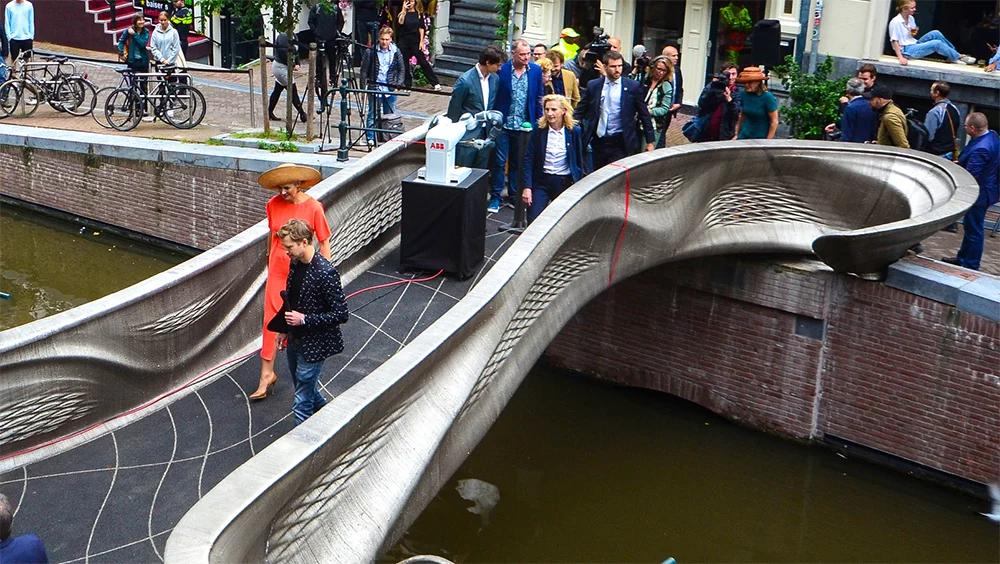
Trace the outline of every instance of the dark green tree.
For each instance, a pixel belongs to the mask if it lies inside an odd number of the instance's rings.
[[[829,79],[833,66],[831,58],[825,58],[812,75],[805,73],[792,56],[787,56],[783,64],[773,68],[773,72],[780,78],[781,82],[789,92],[791,105],[782,109],[782,119],[791,126],[793,134],[797,139],[822,139],[825,125],[838,121],[840,112],[838,99],[844,93],[847,77],[836,79]]]

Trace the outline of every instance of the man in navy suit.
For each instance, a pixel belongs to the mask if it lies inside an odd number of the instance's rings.
[[[48,563],[47,555],[43,543],[36,535],[28,534],[11,538],[13,515],[13,509],[8,499],[0,493],[0,563]]]
[[[518,180],[520,165],[530,132],[537,127],[538,120],[542,117],[541,101],[544,91],[541,67],[530,60],[531,47],[526,40],[518,39],[513,42],[511,59],[500,68],[495,108],[503,114],[503,125],[496,139],[494,166],[491,175],[491,196],[487,211],[493,214],[499,210],[505,180],[504,167],[509,163],[508,171],[509,183],[508,195],[511,199],[519,193]],[[528,128],[521,127],[527,123]]]
[[[590,143],[593,151],[593,170],[630,155],[640,152],[641,142],[636,126],[636,119],[640,122],[645,141],[645,151],[652,151],[655,138],[650,114],[644,99],[642,87],[637,81],[622,77],[623,58],[620,52],[610,51],[604,57],[605,77],[594,79],[589,82],[574,113],[574,118],[584,122],[584,143]]]
[[[499,79],[496,74],[500,67],[503,56],[499,49],[493,46],[486,46],[480,54],[478,64],[461,75],[454,86],[446,115],[453,121],[457,121],[464,113],[476,114],[480,112],[494,109],[494,105]]]
[[[980,189],[978,198],[966,214],[963,221],[964,234],[962,243],[956,257],[948,257],[941,260],[974,270],[979,269],[984,247],[984,225],[986,212],[990,206],[1000,201],[1000,137],[997,132],[989,129],[986,114],[974,112],[968,115],[965,121],[965,130],[970,140],[960,154],[958,163],[976,179]]]

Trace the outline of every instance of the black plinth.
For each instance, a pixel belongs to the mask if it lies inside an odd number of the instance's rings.
[[[440,269],[464,279],[474,274],[485,255],[485,230],[488,184],[488,171],[480,169],[471,169],[471,173],[460,183],[447,185],[426,182],[417,178],[416,171],[402,180],[402,208],[400,262],[400,270],[419,270],[436,271]]]

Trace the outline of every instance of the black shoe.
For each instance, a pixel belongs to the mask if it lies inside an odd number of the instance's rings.
[[[281,121],[283,120],[272,113],[271,112],[268,116],[269,120],[274,121]]]
[[[316,114],[320,114],[324,113],[325,109],[324,101],[320,100],[316,109]]]
[[[955,257],[942,257],[941,256],[940,261],[950,264],[958,266],[960,266],[959,258]]]
[[[918,255],[924,252],[924,248],[922,244],[918,243],[918,244],[912,246],[909,250]]]
[[[299,115],[299,121],[303,123],[304,123],[307,121],[307,117],[305,113],[306,112],[300,112]]]
[[[959,229],[958,228],[958,224],[957,222],[949,225],[942,230],[945,231],[952,233],[957,233]]]

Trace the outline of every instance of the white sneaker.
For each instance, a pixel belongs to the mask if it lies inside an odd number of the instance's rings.
[[[433,86],[433,90],[436,91],[441,91],[442,89],[441,85],[440,84],[436,84]]]
[[[976,64],[977,60],[976,58],[968,55],[961,55],[958,59],[968,65],[972,65]]]
[[[142,117],[142,121],[145,122],[152,122],[154,121],[154,117],[150,115],[149,115]]]

